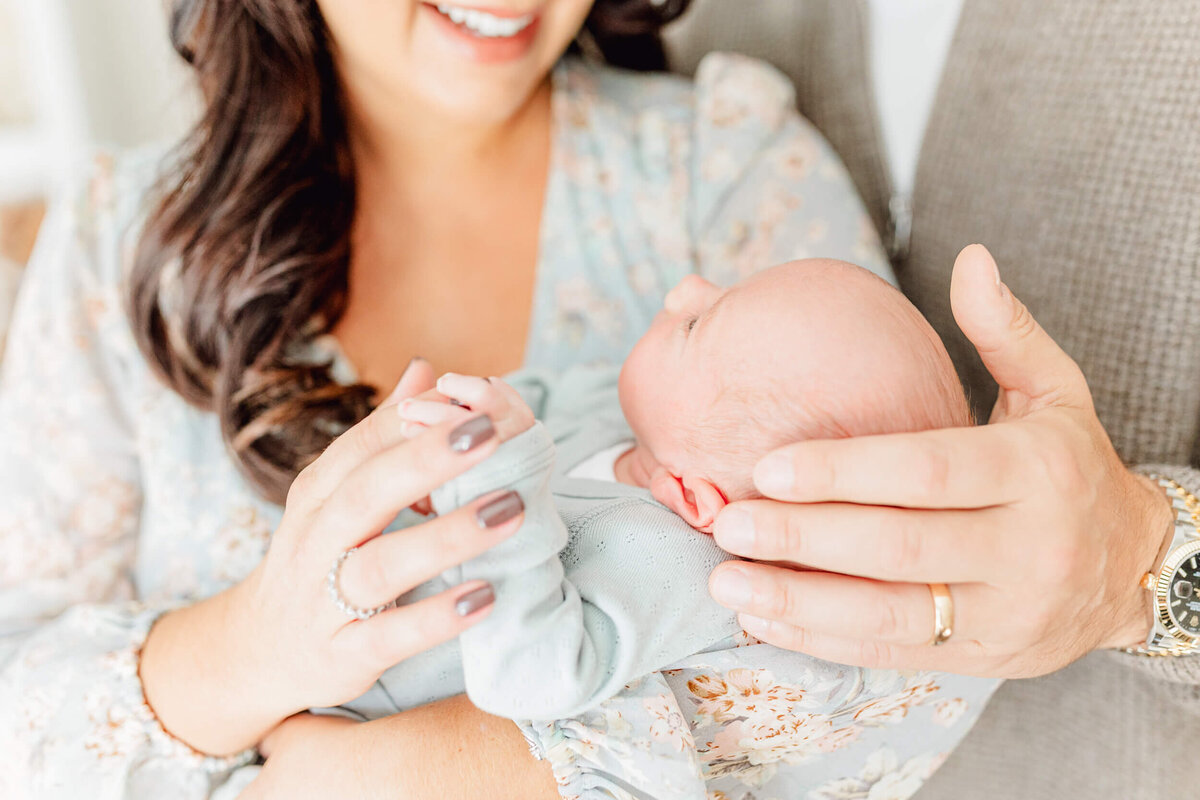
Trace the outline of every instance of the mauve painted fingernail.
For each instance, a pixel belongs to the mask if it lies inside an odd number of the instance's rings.
[[[462,617],[468,616],[492,604],[495,599],[493,587],[489,584],[468,592],[458,599],[455,605],[455,612]]]
[[[519,494],[513,490],[492,500],[478,509],[476,513],[476,519],[480,528],[485,529],[497,527],[514,518],[524,511],[524,504]]]
[[[449,440],[450,449],[456,452],[464,453],[474,449],[495,436],[495,429],[490,418],[485,415],[481,415],[468,420],[457,427],[450,433]]]

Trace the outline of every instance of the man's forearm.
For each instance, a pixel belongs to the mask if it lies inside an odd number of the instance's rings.
[[[379,790],[370,794],[372,800],[516,800],[559,800],[559,794],[549,763],[533,759],[523,736],[512,721],[479,711],[465,696],[457,696],[359,726],[359,734],[365,737],[356,769],[378,775]]]

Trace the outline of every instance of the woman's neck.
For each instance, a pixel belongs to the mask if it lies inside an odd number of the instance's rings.
[[[548,76],[509,117],[494,121],[473,121],[450,115],[416,102],[397,102],[393,97],[387,102],[378,95],[348,92],[347,111],[350,145],[360,182],[373,180],[394,192],[400,186],[422,195],[424,186],[461,182],[475,184],[501,174],[510,176],[512,163],[523,161],[530,150],[540,149],[537,144],[546,140],[551,121],[552,79]]]

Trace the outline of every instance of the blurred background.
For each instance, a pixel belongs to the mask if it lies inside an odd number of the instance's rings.
[[[174,55],[167,38],[166,0],[0,0],[0,348],[20,270],[26,261],[48,199],[94,146],[129,146],[178,137],[185,130],[195,107],[184,65]]]

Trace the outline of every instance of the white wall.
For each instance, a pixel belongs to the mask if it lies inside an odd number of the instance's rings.
[[[179,136],[185,128],[193,107],[187,67],[172,51],[169,40],[164,0],[65,0],[75,52],[80,64],[89,141],[128,146],[154,140]],[[44,2],[48,0],[20,0],[24,2]]]
[[[76,163],[81,152],[97,145],[125,147],[180,137],[194,113],[195,102],[185,65],[172,53],[167,32],[166,0],[0,0],[0,96],[6,99],[0,103],[0,203],[48,193],[68,165]]]

